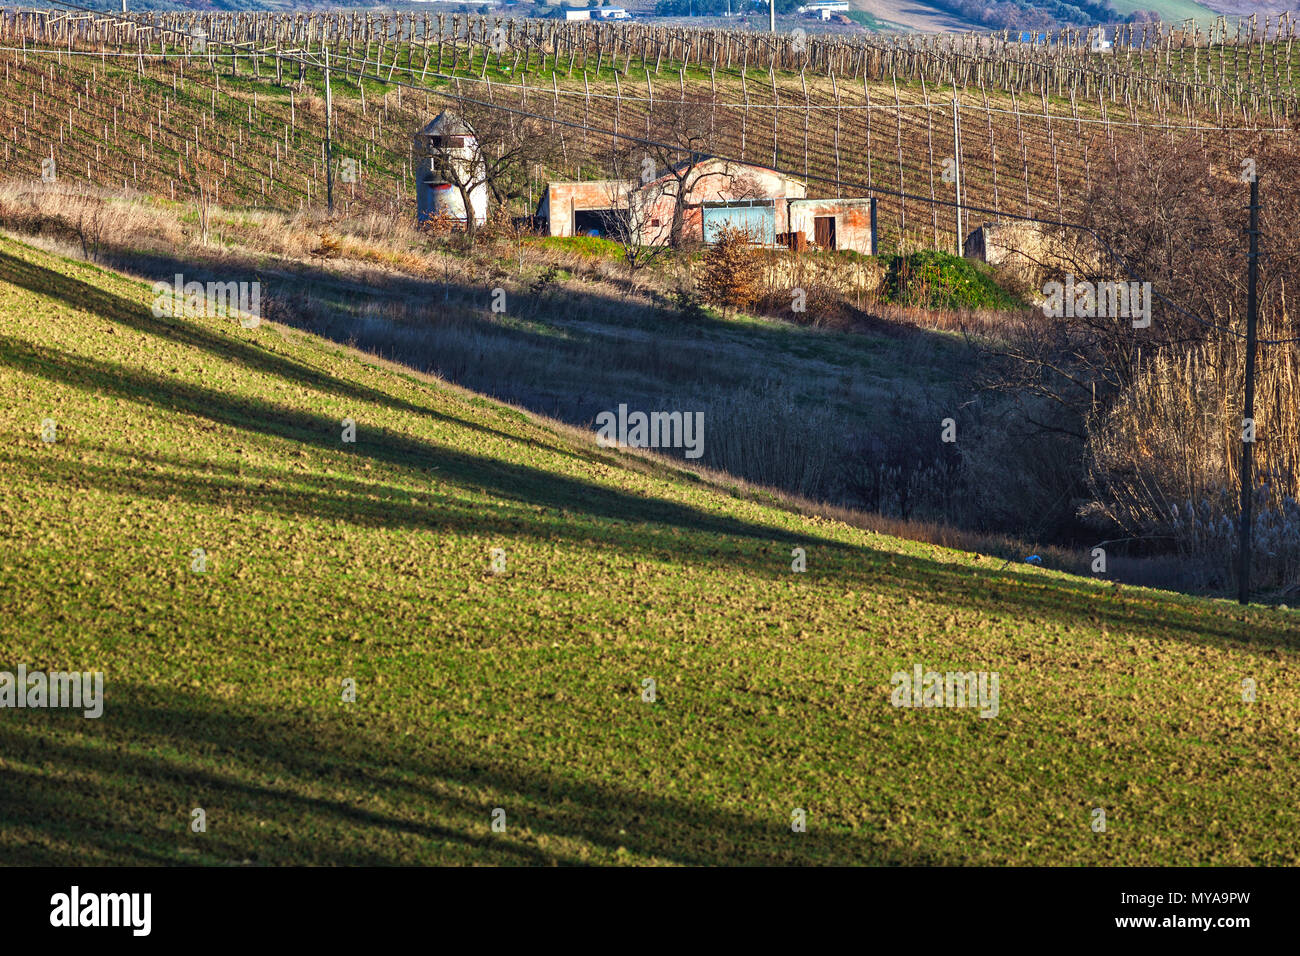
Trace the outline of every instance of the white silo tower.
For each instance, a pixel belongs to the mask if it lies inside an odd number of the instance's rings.
[[[461,117],[444,110],[414,137],[414,166],[417,188],[418,218],[419,223],[440,215],[454,221],[466,222],[466,210],[460,186],[468,187],[470,206],[476,225],[486,222],[488,197],[484,165],[474,132]]]

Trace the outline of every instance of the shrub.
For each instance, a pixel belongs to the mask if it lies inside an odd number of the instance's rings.
[[[339,238],[333,235],[327,230],[320,234],[320,245],[311,251],[311,255],[328,259],[337,257],[341,250],[341,244]]]
[[[538,298],[548,290],[559,279],[560,271],[556,265],[550,264],[529,284],[529,292],[534,298]]]
[[[1218,335],[1178,356],[1164,353],[1142,362],[1130,385],[1090,427],[1086,473],[1093,496],[1089,514],[1133,535],[1169,542],[1184,556],[1209,559],[1220,574],[1219,585],[1227,585],[1233,576],[1240,516],[1241,395],[1244,390],[1244,347],[1239,339]],[[1294,397],[1300,392],[1300,356],[1292,349],[1265,349],[1258,360],[1255,414],[1261,436],[1254,447],[1254,509],[1256,583],[1267,588],[1293,585],[1300,574],[1300,468],[1296,449],[1300,447],[1300,413]]]
[[[888,302],[932,308],[1019,308],[1024,304],[998,285],[987,271],[979,269],[969,260],[941,252],[920,251],[904,255],[882,257],[885,264],[884,299]]]
[[[582,236],[563,237],[555,236],[547,236],[534,240],[530,240],[530,244],[546,251],[570,252],[584,259],[603,260],[617,260],[622,258],[623,250],[618,243],[602,237]]]
[[[839,423],[831,410],[811,408],[788,397],[784,382],[771,382],[758,389],[737,389],[723,394],[705,407],[706,430],[703,464],[750,481],[822,501],[833,492],[833,466],[841,443]]]
[[[769,288],[758,301],[759,310],[762,314],[781,318],[794,323],[819,328],[846,330],[852,329],[859,318],[859,313],[838,289],[823,281],[813,281],[799,287],[801,309],[796,311],[795,289],[785,288],[775,289]]]
[[[750,306],[759,298],[763,271],[758,249],[754,246],[751,235],[745,230],[726,225],[719,231],[714,243],[705,251],[700,286],[705,300],[723,307],[724,314],[731,309],[742,309]]]
[[[956,444],[942,442],[939,424],[945,413],[941,405],[928,405],[921,410],[896,397],[889,419],[895,427],[856,437],[839,460],[839,479],[842,490],[849,501],[867,510],[887,517],[916,518],[966,524],[971,516],[963,508],[969,500],[967,467]]]

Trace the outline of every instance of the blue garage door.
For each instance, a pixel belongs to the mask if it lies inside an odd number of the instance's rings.
[[[755,241],[765,245],[775,245],[775,211],[773,203],[758,205],[705,205],[702,210],[703,216],[703,234],[705,242],[712,243],[725,225],[747,230]]]

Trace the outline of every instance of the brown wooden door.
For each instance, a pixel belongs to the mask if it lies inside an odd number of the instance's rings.
[[[824,249],[835,249],[835,219],[832,215],[822,217],[814,217],[814,240],[818,247]]]

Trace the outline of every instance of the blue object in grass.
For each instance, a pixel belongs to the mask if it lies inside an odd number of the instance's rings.
[[[1029,556],[1024,559],[1026,563],[1038,565],[1042,565],[1042,560],[1040,556],[1035,554]]]

